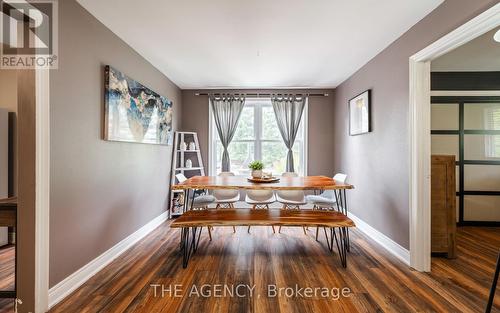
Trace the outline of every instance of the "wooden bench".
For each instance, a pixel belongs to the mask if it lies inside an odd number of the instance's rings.
[[[186,268],[191,255],[196,252],[200,240],[202,227],[217,226],[292,226],[301,227],[306,226],[323,227],[327,240],[328,250],[333,251],[334,240],[337,246],[342,265],[345,269],[347,265],[347,229],[355,226],[354,222],[342,213],[333,211],[305,210],[287,210],[277,209],[263,210],[241,209],[209,209],[211,210],[188,211],[172,222],[171,228],[181,228],[181,250],[183,253],[183,267]]]

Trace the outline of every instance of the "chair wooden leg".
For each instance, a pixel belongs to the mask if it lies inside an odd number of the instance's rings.
[[[302,227],[303,229],[304,234],[307,235],[306,228],[307,227]]]
[[[279,226],[278,231],[278,233],[281,233],[281,226]]]
[[[273,233],[275,233],[275,229],[273,225],[270,227],[272,227]]]

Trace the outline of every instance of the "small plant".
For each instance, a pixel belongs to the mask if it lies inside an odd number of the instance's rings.
[[[249,163],[248,167],[252,170],[262,170],[264,168],[264,164],[260,161],[256,160],[257,161],[254,161],[250,163]]]

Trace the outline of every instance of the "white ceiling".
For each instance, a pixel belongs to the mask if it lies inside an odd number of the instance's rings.
[[[440,4],[444,0],[140,0],[78,0],[86,9],[161,71],[181,88],[223,88],[336,87],[372,58]]]
[[[431,62],[432,71],[500,71],[500,42],[496,42],[493,37],[496,32],[500,30],[500,28],[496,28],[488,32],[444,55]]]

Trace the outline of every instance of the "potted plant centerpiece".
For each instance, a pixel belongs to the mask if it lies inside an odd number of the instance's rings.
[[[263,175],[262,169],[264,168],[264,164],[260,161],[257,160],[252,162],[247,166],[251,169],[251,174],[253,178],[261,178]]]

